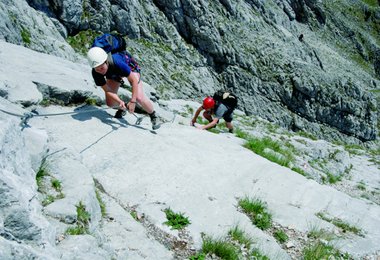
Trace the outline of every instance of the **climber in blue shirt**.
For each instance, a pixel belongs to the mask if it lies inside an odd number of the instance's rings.
[[[149,114],[152,124],[152,128],[156,129],[160,127],[157,116],[154,110],[152,102],[147,97],[144,93],[142,82],[140,78],[139,67],[128,54],[122,53],[116,53],[109,56],[101,47],[93,47],[88,51],[87,56],[92,69],[92,75],[97,86],[101,86],[105,93],[106,104],[111,107],[118,107],[118,110],[115,115],[116,118],[121,118],[127,109],[130,113],[134,113],[134,112],[137,101],[145,111]],[[132,87],[132,96],[130,100],[127,104],[119,98],[117,92],[125,76]]]

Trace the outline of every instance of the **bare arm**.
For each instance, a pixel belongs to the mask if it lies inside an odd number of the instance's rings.
[[[122,101],[116,93],[112,92],[110,88],[106,85],[108,84],[104,84],[102,87],[102,88],[104,91],[106,96],[107,104],[108,105],[110,106],[110,104],[114,103],[114,104],[118,103],[120,109],[126,109],[124,101]],[[111,102],[107,101],[110,100],[111,100]]]
[[[213,127],[217,124],[219,120],[218,118],[214,118],[213,121],[212,120],[209,124],[201,126],[200,129],[205,130]]]
[[[196,111],[194,116],[192,120],[191,121],[191,125],[194,126],[194,124],[196,121],[200,113],[203,109],[203,108],[201,105]]]

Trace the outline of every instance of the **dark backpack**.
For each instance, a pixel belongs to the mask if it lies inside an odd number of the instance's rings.
[[[221,103],[227,106],[227,107],[231,109],[235,109],[236,108],[238,103],[238,99],[236,95],[229,91],[220,90],[216,92],[215,93],[213,96],[214,101],[215,100],[217,104],[220,103]]]
[[[126,50],[126,42],[124,38],[122,36],[118,35],[106,33],[102,35],[95,38],[91,47],[99,47],[103,49],[107,53],[111,53],[113,54],[119,52],[125,52]]]
[[[114,64],[112,57],[112,54],[119,53],[117,52],[125,54],[126,63],[127,63],[133,72],[140,72],[141,69],[137,62],[129,52],[127,52],[126,47],[126,42],[124,38],[120,35],[106,33],[104,34],[99,36],[95,38],[91,47],[99,47],[103,49],[108,55],[107,59],[110,65],[113,66]]]

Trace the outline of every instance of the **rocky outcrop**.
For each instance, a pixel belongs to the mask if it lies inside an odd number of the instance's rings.
[[[58,45],[50,45],[56,40],[67,46],[63,38],[68,35],[72,36],[84,30],[103,31],[115,30],[128,36],[128,47],[143,63],[143,71],[145,78],[163,98],[200,98],[220,88],[230,88],[240,97],[239,107],[248,114],[257,114],[290,129],[310,131],[321,137],[332,138],[328,129],[335,129],[341,133],[339,138],[344,140],[347,135],[363,141],[375,140],[379,135],[377,125],[379,114],[377,100],[369,91],[379,88],[379,41],[377,31],[380,21],[379,8],[362,3],[343,2],[339,5],[329,2],[305,0],[269,1],[254,0],[238,1],[223,0],[210,3],[203,0],[168,1],[156,0],[150,3],[142,3],[138,1],[61,1],[27,0],[31,8],[27,8],[24,1],[19,0],[8,4],[30,13],[34,20],[22,17],[18,12],[1,14],[2,19],[3,37],[8,41],[25,45],[36,50],[68,56],[74,55],[71,50],[60,51]],[[42,20],[37,24],[47,32],[47,39],[41,40],[39,31],[32,26],[36,19]],[[26,42],[22,36],[23,28],[30,28],[30,43]],[[339,13],[340,9],[348,10],[344,16]],[[17,21],[12,19],[12,15],[18,17]]]
[[[268,136],[278,147],[265,147],[265,154],[288,161],[289,168],[273,163],[241,146],[246,142],[218,127],[219,135],[188,126],[192,116],[200,104],[194,101],[176,100],[159,100],[154,105],[158,114],[168,121],[158,131],[151,131],[151,121],[141,113],[127,114],[121,119],[113,118],[114,111],[109,108],[74,104],[88,97],[105,99],[102,90],[91,85],[88,67],[0,40],[0,82],[6,98],[0,98],[0,259],[187,259],[201,251],[204,236],[221,237],[238,224],[252,241],[251,248],[272,259],[303,258],[301,251],[314,241],[309,234],[316,227],[333,232],[337,237],[333,245],[356,259],[373,259],[379,255],[380,236],[379,223],[380,216],[378,184],[380,180],[378,152],[354,147],[350,148],[320,140],[313,140],[277,127],[258,117],[248,117],[240,110],[236,111],[234,125],[242,129],[239,134],[254,137]],[[264,231],[254,225],[250,218],[237,205],[244,196],[257,196],[267,205],[273,220],[273,231]],[[276,88],[254,89],[263,95],[267,92],[279,99],[267,101],[272,103],[281,102],[279,96],[297,97],[296,92],[311,96],[328,95],[317,91],[300,76],[292,80],[293,88],[276,97]],[[173,230],[167,224],[170,219],[164,212],[169,208],[189,217],[191,224],[180,230]],[[282,230],[290,239],[284,246],[273,237],[274,229]],[[352,87],[344,91],[358,99],[364,98],[366,94]],[[42,106],[41,99],[61,101],[65,106]],[[300,116],[292,118],[299,129],[309,122]],[[29,123],[20,125],[20,118],[27,115]],[[20,66],[21,57],[25,57],[29,64]],[[122,88],[120,92],[130,97],[129,90]],[[348,224],[349,231],[334,222]],[[248,247],[239,244],[237,250],[244,249],[248,253]],[[144,91],[155,93],[144,83]],[[278,77],[279,82],[286,81],[286,77]],[[226,71],[239,68],[231,65]],[[257,105],[277,109],[262,103]],[[353,113],[363,113],[348,107]],[[353,84],[348,81],[341,86]],[[288,118],[285,111],[282,118]]]

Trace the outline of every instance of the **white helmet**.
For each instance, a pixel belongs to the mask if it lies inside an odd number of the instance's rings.
[[[98,47],[93,47],[88,51],[87,56],[89,63],[92,68],[94,68],[98,66],[103,64],[107,59],[108,55],[107,54],[102,48]]]

